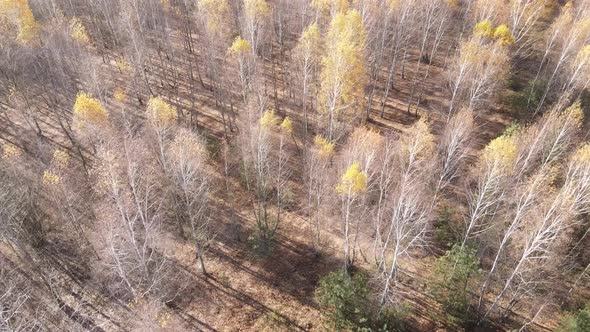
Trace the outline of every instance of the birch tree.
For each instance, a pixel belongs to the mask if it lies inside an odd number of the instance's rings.
[[[574,4],[570,3],[561,9],[560,13],[548,30],[545,42],[543,56],[535,77],[533,80],[533,85],[544,76],[547,81],[539,102],[535,105],[531,105],[531,101],[532,95],[529,96],[528,105],[535,114],[539,113],[543,107],[548,97],[560,96],[557,99],[559,105],[567,100],[573,92],[571,89],[576,87],[573,83],[577,81],[578,75],[582,73],[576,70],[576,62],[584,67],[587,63],[584,56],[583,47],[588,43],[590,36],[590,24],[588,20],[590,10],[587,6],[581,5],[579,7]],[[568,71],[568,64],[574,62],[571,66]],[[582,54],[580,58],[576,59],[579,54]],[[587,84],[587,77],[583,85]],[[573,73],[573,76],[566,76]],[[552,91],[553,95],[549,96]]]
[[[344,170],[350,167],[353,163],[358,163],[361,171],[365,178],[366,185],[363,194],[354,201],[354,209],[350,219],[349,231],[352,241],[350,253],[351,261],[355,262],[356,254],[360,249],[361,239],[364,239],[369,233],[371,224],[366,220],[369,220],[371,212],[371,199],[377,189],[376,183],[379,173],[379,156],[383,151],[384,140],[380,133],[368,128],[360,127],[355,129],[348,139],[340,154],[340,168]]]
[[[508,275],[502,282],[499,293],[495,296],[490,306],[481,317],[484,321],[493,311],[510,290],[513,290],[510,295],[509,306],[514,306],[514,301],[518,299],[522,292],[529,292],[532,285],[528,284],[540,267],[555,254],[555,246],[567,227],[570,216],[567,205],[566,192],[561,190],[552,198],[550,198],[548,204],[544,206],[534,218],[531,226],[523,235],[523,246],[516,256],[515,264],[511,266]]]
[[[455,58],[450,66],[448,74],[450,93],[450,98],[448,118],[453,114],[458,105],[462,105],[469,109],[476,110],[494,97],[497,90],[507,75],[509,59],[506,48],[512,41],[511,36],[503,34],[504,27],[500,26],[493,29],[488,21],[483,21],[475,25],[473,37],[462,43]]]
[[[251,54],[252,46],[249,42],[238,36],[234,41],[229,49],[230,55],[236,60],[238,68],[238,75],[241,85],[242,95],[244,103],[247,103],[249,94],[251,90],[251,85],[253,73],[254,59]]]
[[[366,33],[359,11],[351,10],[345,13],[341,11],[332,19],[326,40],[325,55],[322,59],[320,98],[320,109],[324,116],[327,117],[325,130],[327,139],[334,140],[341,136],[340,120],[351,121],[358,117],[359,107],[362,103],[365,80],[365,57],[364,53]]]
[[[504,257],[505,249],[534,209],[543,203],[545,193],[549,190],[557,175],[556,165],[564,156],[570,147],[581,122],[581,111],[576,104],[561,112],[556,108],[537,122],[516,135],[515,140],[517,147],[514,165],[514,172],[510,173],[510,178],[513,182],[512,194],[506,195],[505,200],[509,202],[504,223],[508,227],[500,229],[502,236],[490,269],[483,283],[480,293],[478,307],[481,308],[486,290],[499,265]]]
[[[328,141],[323,136],[316,136],[314,139],[314,145],[304,151],[304,159],[305,163],[304,167],[304,181],[306,192],[306,200],[309,230],[310,242],[316,250],[320,247],[321,239],[322,221],[323,217],[321,212],[324,207],[324,202],[326,198],[331,191],[329,186],[330,180],[330,172],[335,151],[335,144]]]
[[[254,56],[256,56],[260,50],[260,46],[265,37],[267,21],[271,13],[271,9],[265,0],[243,0],[243,29],[251,46],[251,50]]]
[[[152,134],[155,145],[154,149],[159,162],[164,172],[168,174],[169,170],[168,159],[166,155],[166,151],[175,131],[175,126],[174,126],[178,116],[177,110],[173,107],[161,97],[151,97],[148,102],[148,105],[146,111],[146,116],[149,130],[148,134]]]
[[[98,219],[96,227],[103,246],[99,248],[103,254],[106,270],[97,272],[110,280],[109,289],[120,298],[140,298],[147,295],[160,295],[165,285],[163,281],[168,270],[167,262],[158,251],[162,219],[161,210],[164,198],[161,194],[155,165],[144,158],[147,154],[142,146],[132,138],[125,138],[118,149],[113,146],[102,147],[98,152],[99,162],[96,168],[96,193],[99,199],[95,208]]]
[[[450,8],[447,1],[435,0],[434,1],[422,2],[418,2],[418,23],[419,51],[412,84],[408,100],[408,107],[407,111],[409,112],[412,106],[417,86],[422,76],[427,79],[429,75],[430,65],[438,49],[441,40],[447,28],[447,22],[450,16]],[[427,62],[428,64],[424,74],[421,73],[421,66],[422,62]]]
[[[20,43],[27,45],[31,45],[39,41],[40,26],[35,18],[27,0],[7,0],[0,3],[0,15],[8,18],[13,25],[16,32],[15,38]]]
[[[509,175],[514,171],[514,163],[516,156],[516,145],[514,136],[503,135],[490,142],[485,148],[479,160],[479,165],[477,170],[478,174],[475,186],[472,190],[468,191],[468,213],[465,220],[465,232],[462,243],[462,247],[464,247],[469,238],[476,236],[489,229],[489,223],[496,213],[496,208],[501,202]]]
[[[384,117],[386,103],[390,92],[394,85],[396,73],[399,68],[403,68],[407,55],[411,34],[409,30],[415,19],[415,0],[394,1],[388,1],[387,4],[392,12],[393,20],[392,30],[393,29],[390,43],[389,66],[387,78],[381,103],[381,118]],[[403,69],[402,70],[401,69],[403,79]]]
[[[511,0],[509,6],[509,12],[508,17],[509,21],[510,33],[513,37],[517,49],[515,54],[522,54],[523,56],[527,56],[534,40],[532,33],[537,26],[539,19],[541,19],[545,13],[547,4],[547,1],[537,0]]]
[[[313,100],[308,100],[313,96],[313,92],[317,90],[317,75],[321,53],[321,38],[318,25],[314,23],[306,27],[298,41],[294,53],[301,89],[301,99],[304,117],[304,139],[307,137],[309,121],[308,116],[308,111],[313,104]],[[311,106],[308,108],[308,103]]]
[[[399,141],[393,169],[395,182],[386,199],[386,206],[383,214],[382,233],[378,234],[382,243],[380,255],[377,268],[381,281],[379,301],[382,307],[390,299],[391,289],[397,287],[400,258],[410,254],[415,249],[424,245],[429,226],[430,210],[431,205],[428,196],[426,176],[431,162],[430,158],[434,147],[433,142],[433,137],[428,126],[424,120],[419,120]]]
[[[354,226],[353,214],[360,195],[366,191],[367,182],[367,176],[362,170],[359,162],[353,162],[347,169],[336,188],[336,190],[341,199],[341,206],[344,240],[344,272],[348,274],[354,263],[354,259],[355,243],[353,238],[351,238],[354,234],[353,224]]]
[[[176,214],[179,219],[175,221],[180,223],[182,228],[187,227],[189,231],[189,237],[195,247],[195,257],[198,261],[202,273],[206,274],[204,256],[206,249],[213,237],[213,233],[208,208],[208,199],[210,183],[205,157],[206,152],[201,138],[188,130],[184,129],[177,134],[166,153],[170,161],[173,190]]]
[[[459,176],[461,170],[467,156],[471,138],[473,137],[475,129],[474,121],[472,112],[468,110],[462,110],[454,115],[447,124],[441,138],[437,151],[437,159],[433,174],[434,186],[434,190],[433,205],[437,201],[438,195]]]
[[[224,130],[233,130],[232,118],[232,114],[228,114],[224,101],[225,97],[230,95],[224,78],[227,74],[227,69],[225,52],[230,40],[230,26],[231,17],[230,4],[226,1],[202,0],[198,2],[199,16],[202,28],[200,30],[204,39],[204,43],[209,46],[205,48],[204,53],[206,57],[206,67],[207,77],[210,79],[216,102],[216,106],[220,108],[222,120],[224,125]],[[193,76],[191,60],[191,76]]]

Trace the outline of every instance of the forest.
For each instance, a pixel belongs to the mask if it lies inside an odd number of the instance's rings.
[[[0,0],[0,331],[356,331],[371,332],[456,331],[527,331],[590,332],[590,0]]]

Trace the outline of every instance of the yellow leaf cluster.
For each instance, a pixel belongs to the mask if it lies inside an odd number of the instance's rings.
[[[226,19],[230,11],[230,8],[227,0],[199,0],[198,5],[199,9],[206,15],[207,21],[207,29],[212,33],[216,33],[220,30],[221,26]]]
[[[517,155],[517,148],[516,141],[514,136],[503,135],[493,140],[484,148],[483,155],[483,159],[487,162],[494,163],[498,165],[502,168],[506,170],[510,170],[516,159]]]
[[[331,142],[330,142],[320,135],[316,135],[314,139],[314,143],[315,147],[319,150],[319,155],[323,157],[329,157],[334,154],[335,143]]]
[[[115,65],[120,72],[122,73],[129,74],[131,71],[131,66],[127,60],[123,57],[118,57],[115,61]]]
[[[53,161],[56,166],[60,168],[64,168],[68,166],[70,159],[70,155],[65,151],[58,149],[56,149],[53,153]]]
[[[584,116],[584,112],[581,105],[581,101],[577,100],[570,106],[563,111],[560,115],[561,116],[568,117],[572,119],[578,128],[582,126],[583,124]]]
[[[321,96],[324,101],[330,93],[339,87],[341,91],[339,99],[347,104],[351,102],[353,98],[362,96],[366,78],[365,59],[365,55],[366,31],[360,13],[354,9],[345,13],[336,14],[331,23],[326,42],[326,55],[322,60],[323,67],[321,74]]]
[[[148,103],[147,114],[149,120],[153,123],[157,125],[168,125],[177,119],[177,112],[175,108],[170,105],[160,97],[151,97]]]
[[[495,29],[493,34],[493,38],[496,39],[499,44],[503,46],[507,46],[512,44],[514,43],[514,39],[509,29],[506,25],[502,24]]]
[[[367,183],[367,176],[361,169],[359,162],[354,162],[347,170],[343,176],[340,182],[336,187],[337,192],[343,195],[352,194],[356,194],[361,193],[366,191]]]
[[[89,42],[89,38],[87,34],[86,29],[82,23],[79,18],[75,17],[70,20],[69,24],[70,30],[70,36],[75,40],[81,43],[87,43]]]
[[[511,33],[509,28],[504,24],[499,25],[494,29],[492,25],[487,19],[476,24],[474,28],[474,35],[482,37],[491,38],[497,41],[500,45],[505,46],[510,45],[514,43],[514,39]]]
[[[409,150],[414,155],[418,157],[423,157],[429,154],[434,148],[434,143],[435,137],[430,131],[430,127],[425,119],[426,118],[421,118],[407,131],[407,136],[402,138],[403,146]]]
[[[165,311],[157,314],[156,319],[159,323],[161,328],[166,328],[171,317],[171,315],[169,312]]]
[[[311,3],[311,7],[317,10],[322,11],[329,11],[332,3],[332,0],[312,0]]]
[[[170,0],[160,0],[160,3],[163,9],[167,11],[171,8],[171,5]]]
[[[73,109],[75,125],[86,125],[84,124],[97,125],[104,124],[107,120],[107,114],[105,110],[98,100],[95,99],[86,93],[79,92]]]
[[[301,36],[298,41],[296,48],[296,52],[300,53],[311,53],[311,55],[318,55],[320,51],[320,43],[321,37],[319,29],[317,23],[314,23],[305,28]]]
[[[574,29],[578,31],[582,36],[588,36],[586,35],[590,33],[590,17],[585,17],[581,19],[576,21],[575,24]]]
[[[144,301],[143,297],[134,297],[133,299],[128,302],[128,304],[127,304],[130,309],[133,309],[137,307],[141,306],[145,304],[145,299]]]
[[[17,40],[24,44],[30,44],[33,40],[37,38],[39,33],[39,26],[35,19],[33,14],[29,6],[28,0],[13,0],[12,5],[17,9],[18,13],[17,17],[18,31]]]
[[[389,7],[390,8],[394,10],[398,10],[400,6],[400,0],[387,0],[386,3]]]
[[[43,184],[48,185],[55,185],[59,183],[60,181],[60,177],[56,174],[49,170],[45,170],[43,174],[42,180]]]
[[[126,99],[126,95],[125,91],[121,88],[120,87],[116,87],[114,91],[113,96],[115,99],[116,100],[120,102],[124,101]]]
[[[590,62],[590,45],[585,45],[585,46],[581,48],[576,57],[576,59],[575,63],[578,64],[589,64]]]
[[[268,130],[273,128],[278,125],[279,119],[276,115],[274,111],[266,111],[260,119],[260,123],[261,127]]]
[[[557,4],[557,0],[545,0],[543,4],[542,12],[541,17],[546,18],[550,17],[555,11],[556,10],[554,10]]]
[[[292,133],[293,127],[292,121],[291,121],[289,117],[285,117],[285,118],[282,123],[281,122],[280,128],[284,133],[289,135]]]
[[[267,17],[270,13],[270,8],[265,0],[244,0],[244,10],[246,15],[251,18],[262,17]]]
[[[14,145],[10,143],[3,143],[2,146],[2,158],[5,159],[9,159],[20,156],[20,150]]]
[[[237,36],[229,49],[231,54],[234,56],[240,56],[248,53],[251,52],[252,47],[251,44],[240,36]]]
[[[590,144],[586,143],[575,151],[572,158],[575,162],[584,163],[589,163],[590,161]]]
[[[0,19],[10,17],[14,17],[17,33],[16,37],[17,41],[25,45],[31,44],[38,36],[40,28],[34,17],[34,16],[29,6],[28,0],[0,0]]]
[[[477,37],[475,37],[461,44],[459,54],[458,63],[469,65],[473,74],[477,77],[481,73],[492,71],[494,72],[493,77],[498,81],[503,80],[508,73],[510,59],[506,48],[504,47],[497,46],[497,44],[482,44]]]
[[[477,23],[474,28],[474,33],[479,36],[492,37],[494,32],[494,30],[491,23],[487,20],[483,20],[483,21]]]
[[[311,4],[312,8],[324,13],[331,12],[329,11],[334,10],[338,13],[343,13],[349,10],[350,5],[348,0],[312,0]]]
[[[318,25],[317,23],[313,23],[304,29],[304,30],[300,39],[300,43],[305,44],[313,45],[319,41],[321,37]]]

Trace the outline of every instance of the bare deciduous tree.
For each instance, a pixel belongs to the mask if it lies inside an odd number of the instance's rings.
[[[174,196],[176,214],[179,218],[176,222],[181,223],[181,228],[188,226],[190,238],[195,246],[195,256],[199,263],[201,271],[205,274],[204,254],[213,236],[208,208],[208,199],[210,182],[205,161],[206,152],[199,136],[187,130],[181,130],[175,138],[167,152],[170,162]]]

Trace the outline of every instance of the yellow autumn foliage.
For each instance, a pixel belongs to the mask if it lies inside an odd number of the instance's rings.
[[[177,119],[177,112],[175,108],[170,105],[164,100],[160,97],[151,97],[148,102],[147,115],[148,119],[154,124],[158,126],[165,126],[170,124]]]
[[[120,102],[124,101],[126,99],[126,95],[125,91],[121,88],[120,87],[116,87],[113,94],[114,99]]]
[[[16,40],[22,44],[29,45],[38,37],[40,27],[35,18],[29,6],[28,0],[0,0],[0,19],[10,17],[14,17],[14,24],[17,30]]]
[[[74,120],[74,125],[77,127],[85,125],[99,125],[104,124],[107,120],[107,114],[105,110],[101,104],[98,100],[93,98],[88,94],[84,92],[80,92],[77,96],[76,101],[73,108]]]
[[[482,20],[484,21],[479,22],[475,25],[474,30],[475,35],[487,37],[492,37],[494,33],[494,30],[491,23],[487,20]]]
[[[227,18],[230,11],[230,8],[227,0],[199,0],[198,5],[200,11],[204,12],[206,16],[207,22],[207,29],[212,33],[216,33],[220,31],[222,25]]]
[[[574,121],[575,125],[579,128],[583,125],[584,116],[584,112],[582,108],[581,102],[580,100],[576,100],[573,104],[566,108],[560,115],[561,116],[570,118]]]
[[[314,139],[314,143],[315,147],[319,150],[319,155],[323,157],[329,157],[334,153],[335,143],[331,142],[330,142],[320,135],[316,135]]]
[[[280,126],[280,128],[284,133],[289,135],[292,134],[293,129],[293,125],[292,122],[289,117],[285,117],[283,121]]]
[[[585,45],[585,46],[581,48],[577,55],[575,60],[574,65],[579,66],[590,65],[590,45]]]
[[[332,0],[312,0],[311,3],[311,7],[314,9],[321,11],[329,11],[331,6]]]
[[[166,311],[164,312],[159,312],[156,317],[157,322],[158,321],[161,328],[166,328],[170,320],[171,316],[172,315],[168,312]]]
[[[367,185],[367,176],[361,169],[359,162],[354,162],[347,170],[343,176],[340,182],[336,187],[337,192],[342,195],[346,195],[350,194],[355,195],[366,191]]]
[[[317,23],[313,23],[306,27],[303,32],[297,43],[295,50],[296,53],[301,55],[305,54],[309,54],[311,57],[318,58],[321,50],[321,46],[320,43],[321,39],[321,35]]]
[[[498,43],[503,46],[507,46],[512,44],[515,42],[510,30],[506,25],[502,24],[495,29],[493,33],[493,38],[497,40]]]
[[[386,0],[386,3],[389,8],[393,10],[398,10],[400,6],[400,0]]]
[[[502,135],[491,141],[484,149],[483,154],[483,158],[486,162],[495,164],[499,166],[503,169],[509,171],[513,165],[516,160],[517,154],[517,147],[515,137],[510,135]]]
[[[55,185],[59,183],[60,181],[60,177],[56,174],[49,170],[45,170],[43,174],[42,180],[43,184],[48,185]]]
[[[236,37],[229,49],[231,55],[236,56],[240,56],[248,53],[251,52],[252,48],[251,43],[239,36],[237,37]]]
[[[247,16],[251,18],[262,17],[267,17],[270,13],[270,8],[265,0],[244,0],[244,11]]]
[[[39,31],[39,26],[34,17],[27,0],[15,0],[18,10],[18,21],[19,29],[17,37],[17,40],[24,44],[28,44],[38,37]]]
[[[20,156],[21,153],[19,149],[14,145],[6,142],[2,144],[2,159],[9,159]]]
[[[574,162],[583,163],[589,163],[590,161],[590,145],[589,143],[585,143],[584,145],[576,150],[573,155],[572,158]]]
[[[317,10],[326,14],[333,10],[338,13],[343,13],[349,10],[350,5],[348,0],[312,0],[311,7]]]
[[[69,24],[70,30],[70,36],[75,40],[81,43],[87,43],[89,42],[89,38],[87,34],[86,29],[82,23],[79,18],[75,17],[70,20]]]
[[[64,168],[68,166],[70,159],[70,155],[65,151],[58,149],[56,149],[53,153],[53,161],[56,166],[60,168]]]
[[[170,0],[160,0],[160,3],[163,9],[167,11],[170,10],[171,6]]]
[[[274,111],[266,111],[260,119],[260,123],[261,127],[268,130],[272,129],[278,125],[279,119],[276,115]]]
[[[407,152],[419,158],[426,156],[431,153],[434,148],[435,144],[434,143],[435,139],[434,135],[430,131],[430,127],[427,122],[425,118],[421,118],[411,127],[410,127],[406,135],[402,139],[402,145],[404,149],[407,149]]]
[[[125,74],[129,74],[130,73],[132,68],[128,61],[123,57],[118,57],[115,61],[115,65],[120,72]]]
[[[362,97],[364,86],[366,79],[365,56],[366,31],[360,13],[354,9],[345,14],[340,12],[333,18],[327,35],[325,55],[322,60],[321,83],[321,100],[325,108],[328,98],[332,98],[338,101],[337,110],[341,106],[340,102],[347,104],[351,103],[355,97]],[[339,96],[332,95],[335,90],[340,90]]]
[[[304,30],[300,39],[300,43],[304,44],[313,45],[318,41],[319,41],[321,37],[318,25],[317,23],[313,23],[304,29]]]

